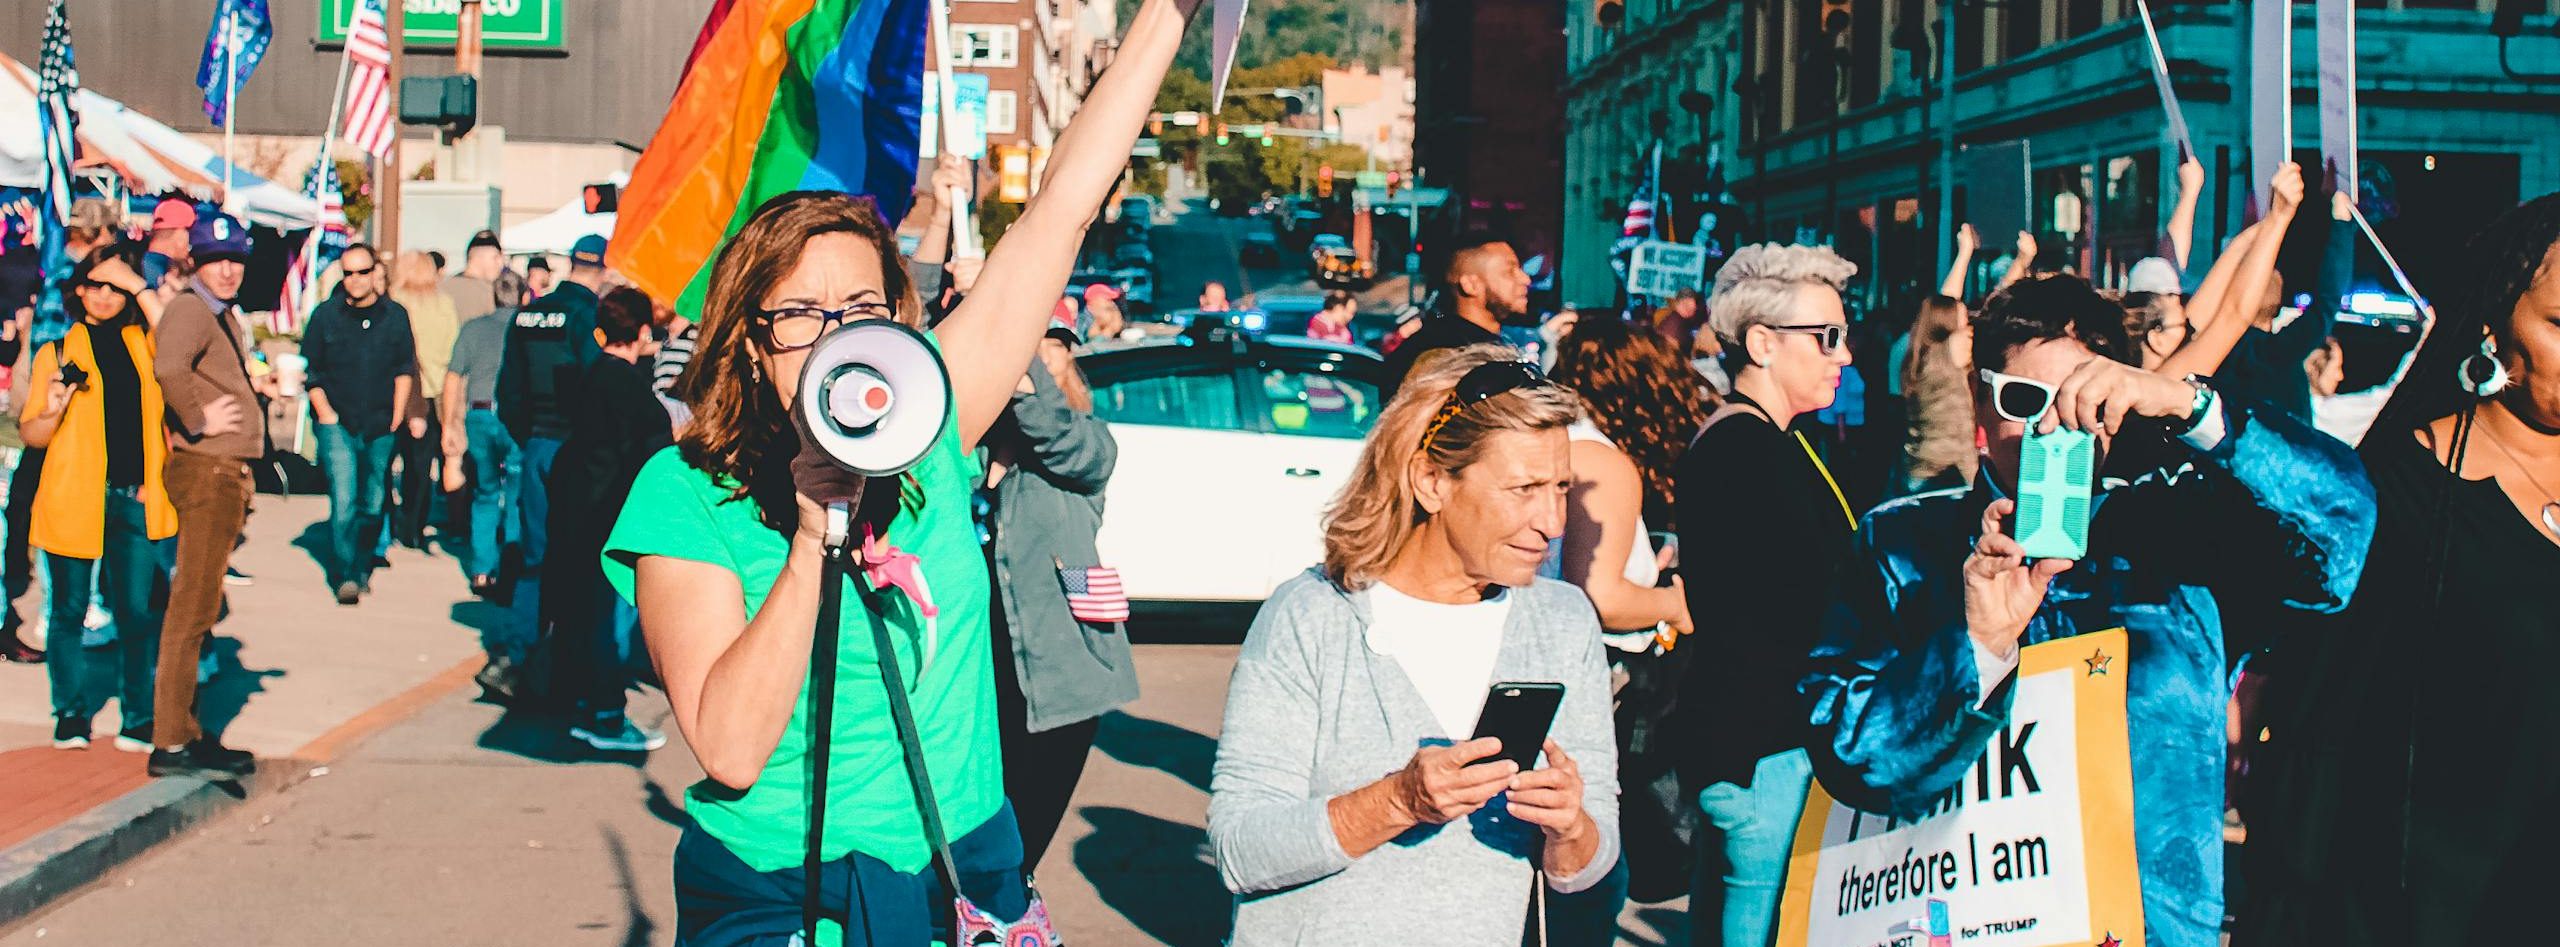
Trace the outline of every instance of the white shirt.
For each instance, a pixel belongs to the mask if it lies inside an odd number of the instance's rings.
[[[1452,741],[1471,737],[1489,688],[1511,603],[1508,590],[1484,601],[1454,605],[1424,601],[1402,593],[1382,581],[1372,585],[1367,598],[1372,620],[1365,637],[1370,650],[1394,658]]]
[[[1640,511],[1633,526],[1637,539],[1630,543],[1628,560],[1621,573],[1628,582],[1640,588],[1654,588],[1660,579],[1660,566],[1652,544],[1649,528]],[[1643,653],[1654,649],[1659,630],[1658,626],[1630,631],[1604,631],[1604,640],[1611,647],[1630,653]],[[1590,420],[1576,420],[1567,428],[1570,441],[1590,442],[1618,449]],[[1553,569],[1544,573],[1549,577],[1561,579],[1562,538],[1551,544],[1549,562]]]

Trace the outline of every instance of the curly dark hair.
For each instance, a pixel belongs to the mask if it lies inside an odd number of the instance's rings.
[[[2126,314],[2121,305],[2102,296],[2084,280],[2071,275],[2051,275],[2021,281],[1991,296],[1975,321],[1972,347],[1973,365],[2000,371],[2015,350],[2035,341],[2065,338],[2077,339],[2095,354],[2123,363],[2140,366],[2126,330]]]
[[[2459,384],[2458,367],[2464,359],[2479,352],[2483,330],[2496,334],[2502,344],[2512,346],[2513,315],[2519,301],[2533,284],[2555,244],[2560,244],[2560,192],[2541,196],[2496,218],[2475,236],[2459,259],[2463,262],[2435,311],[2435,328],[2366,438],[2370,443],[2386,432],[2403,435],[2474,405],[2479,399]]]
[[[1699,376],[1661,338],[1622,319],[1597,313],[1579,322],[1560,343],[1552,378],[1579,394],[1591,422],[1635,463],[1644,484],[1647,522],[1657,529],[1673,529],[1673,475],[1680,458],[1712,407]]]

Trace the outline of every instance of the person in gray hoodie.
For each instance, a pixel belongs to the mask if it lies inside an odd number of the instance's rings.
[[[997,703],[1007,797],[1013,803],[1021,833],[1026,875],[1037,868],[1066,811],[1105,714],[1136,699],[1140,689],[1124,627],[1129,606],[1115,575],[1100,562],[1095,543],[1103,512],[1103,492],[1117,460],[1117,446],[1106,423],[1092,414],[1092,395],[1070,352],[1081,338],[1071,323],[1053,326],[1005,412],[986,437],[992,505],[990,553],[994,571]]]
[[[1618,859],[1617,788],[1609,687],[1597,615],[1578,588],[1535,576],[1551,542],[1563,532],[1570,479],[1566,428],[1580,415],[1579,402],[1504,345],[1475,345],[1425,357],[1384,411],[1352,478],[1325,521],[1325,563],[1276,589],[1249,630],[1232,678],[1212,779],[1208,832],[1221,877],[1237,896],[1231,945],[1476,945],[1517,941],[1544,918],[1531,916],[1533,891],[1582,892],[1604,880]],[[1565,691],[1536,766],[1526,771],[1499,757],[1499,739],[1470,739],[1492,684],[1552,681]]]

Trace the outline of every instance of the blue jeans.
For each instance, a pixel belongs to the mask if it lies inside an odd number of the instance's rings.
[[[503,545],[518,539],[522,528],[517,518],[520,458],[517,443],[493,410],[475,409],[465,416],[467,451],[473,464],[472,527],[466,571],[472,577],[494,576],[500,568]]]
[[[685,828],[673,858],[677,942],[692,947],[784,947],[798,943],[805,874],[800,864],[769,872],[757,872],[699,826]],[[843,919],[846,946],[905,947],[951,941],[952,899],[938,871],[929,866],[919,873],[903,873],[870,856],[855,852],[820,866],[822,930]],[[1029,908],[1017,822],[1009,803],[980,826],[949,842],[956,875],[972,903],[1001,919],[1018,919]]]
[[[548,522],[550,511],[547,485],[562,443],[559,439],[534,436],[525,439],[519,452],[518,500],[517,504],[523,572],[517,581],[513,599],[514,627],[510,630],[514,640],[529,643],[537,638],[541,620],[540,605],[543,571],[549,540]]]
[[[1767,947],[1774,933],[1779,896],[1811,778],[1808,755],[1799,748],[1758,760],[1750,787],[1722,782],[1707,787],[1698,797],[1706,821],[1697,828],[1698,857],[1691,900],[1692,944],[1731,947]]]
[[[49,632],[47,667],[54,716],[87,719],[98,709],[87,702],[83,689],[88,651],[78,643],[95,587],[103,596],[120,632],[115,641],[122,730],[149,729],[153,720],[161,615],[151,604],[159,571],[159,551],[148,537],[145,506],[131,487],[107,491],[101,559],[88,559],[46,554]]]
[[[340,423],[319,427],[319,449],[329,477],[331,547],[339,570],[330,583],[368,584],[383,527],[389,465],[398,438],[390,431],[353,432]]]

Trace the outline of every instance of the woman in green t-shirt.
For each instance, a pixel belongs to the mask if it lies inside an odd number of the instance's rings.
[[[950,367],[955,419],[934,451],[904,477],[868,489],[803,443],[788,409],[808,350],[832,326],[866,318],[921,325],[923,312],[892,234],[867,200],[836,192],[798,191],[768,200],[727,243],[712,267],[696,355],[676,388],[694,415],[676,445],[643,468],[605,549],[607,575],[636,605],[683,736],[709,777],[687,791],[691,821],[674,858],[680,944],[784,944],[801,928],[808,735],[802,724],[820,596],[825,503],[864,495],[865,518],[885,540],[921,558],[922,595],[882,594],[879,616],[863,615],[860,596],[845,595],[826,787],[829,814],[820,846],[822,914],[845,925],[850,943],[909,945],[950,938],[950,895],[936,879],[880,679],[879,660],[901,665],[961,887],[1000,920],[1026,911],[1018,833],[1004,802],[990,658],[986,567],[969,514],[978,469],[970,457],[1030,364],[1087,225],[1112,189],[1198,0],[1147,0],[1115,57],[1053,149],[1044,186],[994,249],[971,293],[932,335]],[[896,654],[877,655],[870,630],[874,617],[889,627]]]

